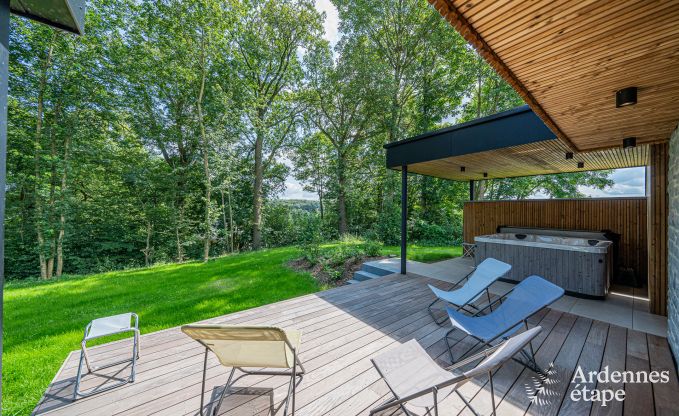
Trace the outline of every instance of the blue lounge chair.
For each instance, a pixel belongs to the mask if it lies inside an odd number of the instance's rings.
[[[441,319],[437,319],[433,312],[432,308],[437,302],[441,301],[455,306],[457,310],[464,310],[472,314],[479,311],[473,304],[485,293],[490,304],[490,295],[488,290],[489,286],[503,276],[510,270],[512,266],[508,264],[493,258],[487,258],[476,267],[474,271],[458,282],[458,286],[461,281],[467,279],[466,283],[461,288],[451,291],[444,291],[431,285],[427,285],[434,293],[436,298],[428,307],[429,313],[437,324],[441,325],[446,321],[445,317]]]
[[[492,302],[474,316],[469,316],[447,306],[447,312],[453,327],[444,337],[450,354],[451,362],[455,362],[449,338],[453,331],[460,330],[478,341],[457,359],[463,359],[478,346],[491,346],[492,342],[500,338],[506,338],[524,326],[528,329],[527,319],[534,314],[555,301],[564,295],[564,289],[538,276],[532,275],[522,281],[506,294]],[[540,371],[535,361],[532,344],[530,349],[531,355],[526,357],[534,366],[533,370]],[[485,315],[480,315],[485,309],[492,308],[492,304],[501,303],[493,311]]]

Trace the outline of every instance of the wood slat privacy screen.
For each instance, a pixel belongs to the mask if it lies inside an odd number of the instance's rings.
[[[642,280],[647,278],[647,197],[637,198],[617,198],[595,199],[495,201],[474,201],[464,203],[464,242],[473,242],[475,236],[495,233],[498,226],[506,225],[511,226],[582,230],[610,230],[621,235],[619,257],[621,266],[633,269]]]

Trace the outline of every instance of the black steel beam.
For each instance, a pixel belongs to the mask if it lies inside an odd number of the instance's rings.
[[[474,201],[475,199],[475,192],[474,185],[475,187],[475,182],[474,180],[470,180],[469,183],[469,199],[470,201]]]
[[[401,170],[401,182],[402,187],[401,198],[401,253],[400,274],[407,274],[407,227],[408,205],[407,195],[408,187],[408,181],[407,177],[408,168],[404,165]]]
[[[0,0],[0,357],[2,357],[3,329],[3,307],[4,267],[4,229],[5,207],[6,171],[7,118],[8,81],[9,61],[9,33],[10,13],[9,0]],[[2,361],[0,358],[0,408],[2,408]]]
[[[451,157],[510,147],[547,140],[556,140],[556,136],[545,125],[537,115],[526,105],[518,108],[414,137],[385,145],[387,167],[392,168]]]

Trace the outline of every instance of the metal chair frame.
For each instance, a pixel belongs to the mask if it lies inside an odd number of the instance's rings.
[[[519,326],[523,324],[526,330],[529,329],[527,320],[532,316],[538,311],[510,326],[504,331],[487,341],[470,334],[464,334],[478,341],[474,344],[457,359],[461,360],[479,346],[495,347],[491,344],[498,339],[506,340],[508,337],[503,335]],[[512,359],[518,363],[541,375],[546,375],[546,372],[540,368],[535,359],[535,353],[531,342],[529,345],[530,355],[522,349],[522,355],[528,362],[524,362],[513,357]],[[455,331],[460,329],[454,327],[446,333],[444,337],[452,364],[456,362],[453,355],[449,337]],[[502,303],[502,299],[506,298],[514,289],[512,289],[483,308],[472,316],[478,316],[485,310],[490,308],[492,312],[492,306],[497,303]]]
[[[439,416],[437,395],[439,390],[467,379],[463,374],[454,378],[421,391],[398,399],[396,394],[390,386],[388,386],[394,397],[385,403],[371,410],[370,415],[383,411],[395,406],[399,406],[407,416],[412,416],[412,413],[405,408],[404,404],[409,401],[428,394],[432,394],[434,399],[433,416]],[[497,350],[502,345],[500,344],[487,349],[445,368],[449,372],[487,357]],[[488,371],[492,408],[492,415],[496,416],[496,408],[493,379],[493,370]],[[454,391],[475,416],[481,416],[474,408],[456,389]],[[384,377],[378,366],[374,366],[383,379]],[[427,413],[431,415],[431,409],[427,409]],[[526,353],[522,348],[521,352]]]
[[[217,406],[212,409],[212,414],[216,416],[218,411],[222,404],[228,390],[234,382],[246,376],[253,375],[284,376],[289,376],[290,379],[284,412],[284,416],[287,416],[290,402],[292,401],[292,416],[295,414],[295,401],[296,385],[301,382],[303,377],[306,372],[299,358],[296,350],[292,345],[287,338],[284,341],[293,353],[293,365],[289,371],[244,370],[242,367],[232,367],[227,381],[221,393],[217,402]],[[200,415],[204,416],[204,400],[206,377],[208,353],[210,350],[208,346],[200,340],[195,340],[205,346],[204,362],[201,389]],[[235,370],[240,370],[243,374],[234,380]],[[301,371],[297,372],[297,365]],[[295,380],[299,377],[299,381]]]
[[[136,362],[140,356],[140,346],[139,339],[140,335],[139,328],[139,319],[137,314],[131,312],[131,317],[134,318],[134,326],[118,331],[103,334],[89,339],[88,335],[92,326],[92,321],[85,327],[83,339],[81,342],[81,349],[73,400],[77,400],[80,397],[86,397],[134,382],[136,373]],[[98,338],[110,336],[128,332],[134,332],[133,341],[132,354],[131,358],[117,361],[96,367],[92,366],[87,350],[87,342]],[[101,388],[96,387],[86,391],[80,391],[80,386],[83,374],[83,361],[87,369],[86,375],[95,371],[108,368],[125,363],[131,362],[131,371],[129,377],[111,385]]]

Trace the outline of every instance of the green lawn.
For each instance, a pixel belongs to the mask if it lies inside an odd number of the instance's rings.
[[[411,260],[428,263],[440,261],[455,257],[460,257],[462,254],[462,246],[455,246],[433,247],[429,246],[409,245],[407,251],[407,258]],[[383,255],[400,255],[400,247],[394,246],[385,246],[382,250]]]
[[[3,415],[24,415],[30,413],[69,352],[78,348],[84,326],[93,318],[131,311],[139,314],[141,332],[146,333],[242,310],[317,291],[319,287],[310,275],[294,271],[284,266],[288,261],[300,256],[299,249],[287,247],[223,257],[206,263],[196,262],[70,278],[47,282],[10,283],[4,289]],[[411,246],[409,250],[409,259],[430,262],[461,255],[459,247],[427,247]],[[386,255],[399,253],[399,247],[385,247],[381,250]]]

